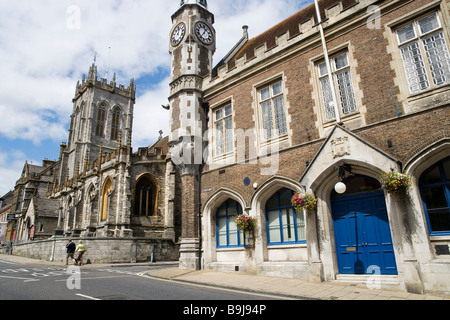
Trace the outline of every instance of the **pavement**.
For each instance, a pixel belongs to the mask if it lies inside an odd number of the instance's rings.
[[[239,290],[253,293],[274,295],[288,299],[333,300],[450,300],[450,296],[430,294],[414,294],[398,290],[382,289],[373,289],[364,284],[354,284],[339,282],[334,282],[312,283],[307,280],[273,277],[250,274],[243,272],[225,272],[201,270],[202,271],[188,270],[184,270],[177,267],[177,262],[160,262],[158,263],[114,264],[92,264],[85,266],[90,268],[110,266],[108,267],[159,266],[159,269],[151,269],[140,273],[140,276],[162,280],[179,282],[179,283],[203,285],[213,287]],[[0,260],[23,264],[33,264],[57,266],[63,266],[63,263],[52,262],[32,259],[8,255],[0,255]]]

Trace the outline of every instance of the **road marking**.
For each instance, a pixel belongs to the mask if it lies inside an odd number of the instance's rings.
[[[19,277],[5,276],[0,276],[0,278],[7,278],[11,279],[24,280],[24,282],[37,282],[41,280],[37,279],[23,278]]]
[[[119,278],[123,278],[127,276],[105,276],[103,277],[97,277],[85,278],[81,277],[81,280],[93,280],[102,279]],[[59,280],[55,280],[55,282],[67,281],[65,280],[67,279],[57,279]]]
[[[76,294],[76,296],[77,296],[88,299],[93,300],[99,301],[102,300],[94,297],[81,294]]]

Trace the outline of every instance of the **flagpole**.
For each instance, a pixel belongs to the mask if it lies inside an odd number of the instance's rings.
[[[337,123],[341,123],[341,119],[339,109],[337,102],[337,98],[336,91],[332,74],[332,71],[329,58],[328,53],[326,42],[323,29],[321,16],[319,7],[318,0],[314,0],[317,16],[322,43],[324,54],[325,61],[327,69],[330,86],[330,87],[332,91],[332,98],[336,116],[336,119]]]

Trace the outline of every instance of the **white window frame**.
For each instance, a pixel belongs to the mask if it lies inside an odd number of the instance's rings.
[[[333,55],[330,59],[331,70],[333,81],[332,85],[334,86],[337,97],[336,98],[340,115],[343,118],[358,113],[358,108],[355,84],[353,80],[350,63],[350,59],[348,51],[344,51]],[[324,83],[329,81],[328,71],[327,70],[325,61],[324,61],[317,64],[317,68],[319,77],[319,82],[320,100],[324,117],[324,123],[336,121],[336,109],[333,104],[332,96],[333,92],[332,87],[328,84],[328,98],[325,97],[324,92]],[[347,75],[347,83],[351,83],[351,86],[340,86],[340,81],[339,79],[340,75]],[[346,65],[338,65],[338,58],[345,56],[346,60]],[[344,107],[344,102],[349,106]]]
[[[258,106],[260,118],[260,122],[261,142],[266,144],[275,140],[280,140],[288,136],[289,129],[285,96],[285,88],[283,79],[278,79],[257,87],[257,92]],[[280,90],[275,90],[276,85],[280,84],[281,88]],[[277,105],[275,101],[282,102],[282,106]],[[270,126],[265,127],[266,122],[271,122]],[[280,126],[282,130],[280,133]]]
[[[213,134],[214,158],[220,158],[229,156],[234,154],[234,140],[233,107],[231,102],[223,104],[219,107],[214,109],[213,112],[214,121],[213,128]]]
[[[402,26],[395,29],[397,43],[404,70],[408,88],[410,94],[416,94],[427,90],[436,88],[450,83],[450,56],[448,44],[438,11],[427,14],[408,22]],[[424,43],[425,39],[429,39],[438,36],[440,41],[445,44],[439,48],[443,51],[439,52],[444,55],[444,59],[437,62],[442,67],[442,69],[433,71],[432,63],[429,56],[429,51]],[[434,15],[438,24],[431,29],[423,32],[420,22]],[[405,55],[408,48],[412,52],[419,52],[414,56],[415,68],[412,64],[412,60],[405,59]],[[408,38],[402,39],[400,31],[408,29],[410,33]],[[435,74],[436,71],[440,72]]]

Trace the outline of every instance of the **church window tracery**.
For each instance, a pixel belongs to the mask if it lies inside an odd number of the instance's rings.
[[[157,187],[153,181],[149,177],[145,176],[138,181],[136,186],[135,197],[134,216],[152,216],[156,213],[155,209],[157,194]]]
[[[111,140],[117,140],[118,138],[119,133],[120,129],[120,113],[121,115],[120,109],[119,107],[115,107],[112,114],[112,119],[111,136]]]
[[[97,114],[97,118],[96,133],[97,136],[103,136],[104,132],[106,115],[106,106],[102,104],[102,105],[99,106]]]

